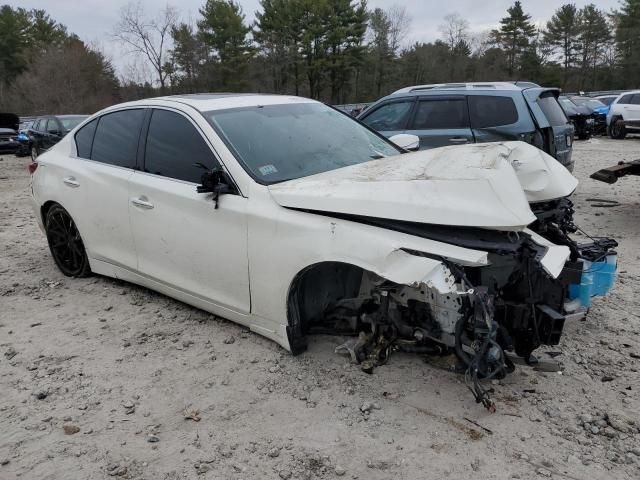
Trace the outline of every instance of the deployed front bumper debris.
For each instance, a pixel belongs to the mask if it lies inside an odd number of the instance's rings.
[[[588,237],[589,242],[577,242],[569,236],[580,229],[573,222],[573,205],[568,198],[531,206],[538,220],[527,230],[518,233],[442,227],[384,220],[378,220],[379,226],[453,244],[462,247],[479,249],[488,252],[488,266],[463,266],[444,258],[439,258],[444,267],[444,282],[426,282],[413,285],[400,285],[364,272],[358,296],[335,301],[324,313],[322,328],[343,333],[351,332],[358,335],[335,350],[347,354],[367,373],[387,362],[391,353],[397,350],[429,354],[455,353],[464,372],[465,381],[478,403],[494,412],[495,406],[481,380],[502,378],[515,369],[505,351],[523,357],[527,363],[535,363],[534,351],[541,345],[558,345],[566,322],[584,317],[593,296],[606,294],[615,277],[617,244],[613,239]],[[559,269],[554,273],[549,271],[557,263],[548,263],[548,257],[553,248],[571,252],[562,256]],[[411,255],[422,256],[421,252],[408,251]]]
[[[630,175],[640,175],[640,159],[628,162],[620,162],[616,165],[602,169],[592,174],[590,178],[610,184],[616,183],[618,179]]]

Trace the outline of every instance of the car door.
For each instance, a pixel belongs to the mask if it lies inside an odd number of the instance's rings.
[[[625,105],[625,109],[624,120],[627,122],[640,122],[640,94],[637,93],[633,95],[629,104]]]
[[[409,98],[393,99],[385,102],[366,111],[359,118],[363,123],[387,137],[390,137],[397,134],[404,133],[411,113],[415,98]]]
[[[130,218],[138,256],[138,271],[148,278],[240,313],[250,313],[250,299],[247,242],[247,219],[246,212],[248,199],[238,194],[225,194],[219,198],[219,205],[216,209],[211,194],[197,193],[197,186],[205,170],[195,164],[201,164],[210,169],[221,166],[198,125],[182,112],[158,108],[152,111],[145,136],[144,161],[142,170],[134,173],[130,180]]]
[[[133,173],[137,163],[138,148],[142,127],[147,110],[143,108],[132,108],[107,113],[89,122],[77,131],[74,138],[77,152],[75,158],[71,158],[67,169],[60,172],[60,180],[68,190],[66,197],[70,200],[73,198],[76,205],[71,213],[81,232],[89,258],[131,270],[137,269],[137,256],[129,219],[129,178]]]
[[[59,121],[54,117],[49,117],[47,121],[45,131],[43,135],[42,144],[42,150],[45,151],[52,147],[54,145],[59,142],[62,137],[62,127]]]
[[[408,126],[406,133],[417,135],[420,139],[420,149],[424,149],[454,145],[460,145],[474,142],[474,137],[470,125],[467,103],[465,97],[460,95],[448,96],[432,96],[419,98]]]

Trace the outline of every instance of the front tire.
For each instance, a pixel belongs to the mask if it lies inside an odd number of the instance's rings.
[[[91,273],[89,262],[81,237],[73,220],[67,211],[62,206],[55,204],[47,212],[45,218],[46,233],[50,251],[55,262],[58,267],[64,275],[72,277],[88,277]]]
[[[610,138],[615,139],[624,139],[626,136],[626,129],[624,125],[622,117],[614,117],[611,121],[609,128],[609,134]]]

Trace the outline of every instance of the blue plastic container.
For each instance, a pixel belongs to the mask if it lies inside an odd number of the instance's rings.
[[[591,304],[591,298],[594,296],[604,296],[609,292],[615,282],[617,266],[617,255],[613,254],[606,257],[606,258],[596,262],[583,261],[583,272],[581,278],[580,284],[574,284],[570,285],[568,294],[569,300],[579,299],[582,306],[589,308]]]

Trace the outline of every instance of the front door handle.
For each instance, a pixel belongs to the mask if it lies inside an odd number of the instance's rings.
[[[64,184],[70,187],[75,188],[79,187],[80,185],[80,183],[72,176],[68,177],[65,177],[63,180]]]
[[[469,141],[468,138],[462,137],[453,137],[449,139],[450,142],[455,143],[466,143]]]
[[[141,197],[133,198],[131,199],[131,203],[134,205],[143,209],[153,209],[154,205],[147,200],[149,199],[145,196],[139,196]]]

